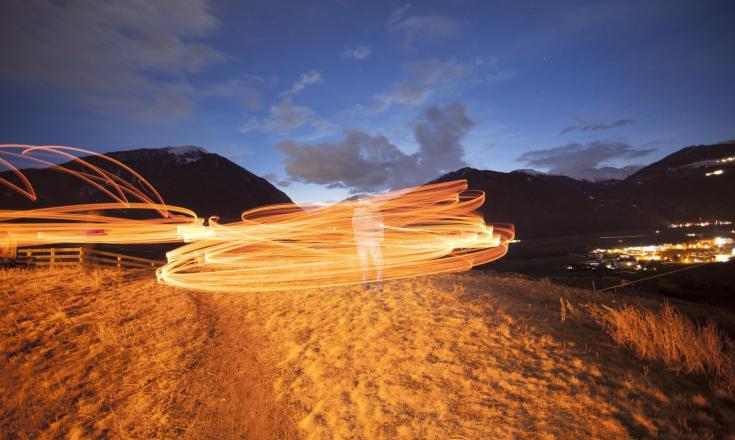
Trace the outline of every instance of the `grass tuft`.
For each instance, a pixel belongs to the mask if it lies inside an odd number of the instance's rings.
[[[658,361],[688,373],[697,373],[713,379],[731,395],[735,394],[735,345],[732,340],[723,334],[712,321],[701,325],[689,319],[666,302],[657,310],[650,310],[627,305],[618,308],[605,306],[596,307],[591,311],[595,320],[603,326],[616,342],[629,348],[643,359]]]

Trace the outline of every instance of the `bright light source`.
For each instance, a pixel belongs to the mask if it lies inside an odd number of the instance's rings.
[[[501,258],[514,238],[513,225],[487,225],[477,211],[486,200],[482,191],[468,191],[467,180],[432,184],[373,196],[368,200],[343,202],[306,209],[293,204],[270,205],[243,212],[240,221],[220,225],[213,216],[207,225],[191,210],[166,204],[155,188],[133,169],[112,158],[75,147],[52,146],[0,145],[0,163],[18,178],[20,185],[0,178],[0,184],[36,201],[36,193],[30,181],[10,160],[20,158],[44,166],[66,160],[75,166],[56,165],[55,169],[83,180],[111,198],[113,202],[23,210],[0,210],[0,227],[4,235],[0,247],[64,243],[111,244],[189,243],[167,253],[168,263],[156,271],[159,282],[195,289],[217,291],[268,291],[301,289],[363,283],[365,272],[358,253],[359,237],[354,230],[355,221],[368,204],[379,211],[385,231],[377,242],[382,255],[378,270],[386,280],[465,270]],[[150,213],[152,218],[129,218],[124,215],[133,210]],[[90,156],[114,169],[114,173],[78,156]]]
[[[714,240],[714,244],[719,247],[729,244],[730,244],[734,243],[732,238],[724,237],[715,237]]]
[[[724,172],[724,170],[720,169],[714,171],[706,173],[705,176],[722,175]]]

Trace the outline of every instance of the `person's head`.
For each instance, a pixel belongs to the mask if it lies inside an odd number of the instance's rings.
[[[357,199],[357,207],[361,209],[371,209],[373,206],[373,204],[370,196],[362,196]]]

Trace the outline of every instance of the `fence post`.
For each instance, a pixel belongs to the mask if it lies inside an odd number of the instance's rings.
[[[56,258],[55,257],[56,253],[55,252],[55,248],[51,248],[50,253],[50,267],[54,267],[56,262]]]
[[[84,248],[79,247],[79,262],[80,266],[83,266],[84,264]]]
[[[117,268],[120,269],[122,268],[121,261],[121,257],[119,254],[117,257]]]

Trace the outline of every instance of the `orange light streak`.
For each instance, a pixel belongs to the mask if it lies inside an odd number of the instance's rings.
[[[125,164],[110,157],[76,147],[56,146],[35,146],[8,144],[0,146],[0,163],[18,177],[19,183],[14,183],[0,176],[0,182],[31,200],[36,201],[36,192],[31,183],[14,163],[19,162],[35,166],[47,167],[53,170],[76,177],[109,196],[115,202],[64,206],[27,210],[0,210],[0,240],[11,242],[20,247],[66,243],[93,244],[145,244],[181,242],[180,229],[200,227],[204,222],[191,210],[166,204],[155,188],[144,178]],[[71,153],[89,156],[109,165],[112,171],[93,164],[90,160],[78,157]],[[133,212],[137,213],[137,217],[155,217],[138,219],[122,216]],[[61,164],[54,163],[60,160],[65,162]]]
[[[506,253],[514,232],[512,225],[487,226],[477,210],[485,201],[483,191],[468,191],[466,180],[433,184],[387,193],[359,201],[347,201],[326,206],[283,204],[262,207],[244,212],[240,222],[220,224],[212,217],[207,227],[191,210],[166,204],[152,185],[133,170],[117,160],[75,147],[49,146],[0,145],[0,163],[18,178],[17,184],[0,177],[0,183],[33,200],[36,196],[33,186],[12,161],[22,159],[78,177],[108,195],[113,202],[16,211],[0,209],[0,238],[21,246],[66,243],[95,244],[109,243],[136,244],[174,242],[190,243],[167,253],[168,263],[156,271],[159,282],[186,288],[213,291],[278,291],[355,284],[363,281],[365,269],[360,267],[352,218],[361,204],[368,203],[380,212],[383,233],[380,244],[382,279],[396,279],[436,273],[461,271],[498,259]],[[116,169],[114,173],[74,154],[93,155]],[[156,213],[156,218],[139,219],[124,217],[132,212]],[[65,166],[59,165],[40,156],[51,156],[71,161]],[[123,175],[131,177],[135,184],[125,179]]]
[[[304,211],[293,206],[275,205],[244,212],[242,222],[225,225],[211,224],[213,236],[170,251],[167,255],[169,263],[158,270],[158,279],[168,284],[192,289],[216,291],[274,291],[356,284],[363,280],[358,258],[351,220],[359,202],[343,202],[323,207],[308,207]],[[514,236],[513,226],[487,226],[476,210],[484,203],[484,193],[477,191],[467,191],[467,181],[461,180],[423,186],[371,198],[371,203],[378,206],[384,222],[384,240],[381,244],[383,279],[396,279],[436,273],[461,271],[501,258],[507,251],[509,242]]]

